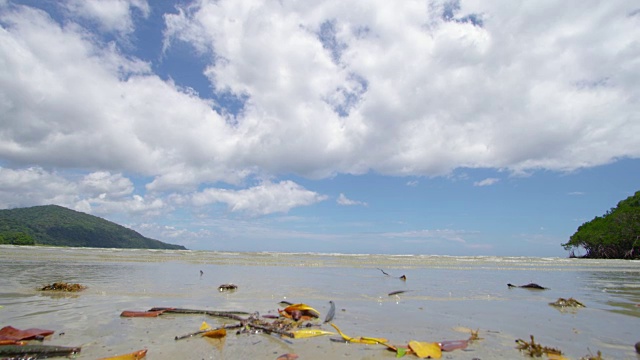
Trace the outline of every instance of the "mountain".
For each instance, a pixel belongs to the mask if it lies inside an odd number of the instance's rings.
[[[135,231],[98,217],[55,205],[28,207],[6,210],[0,210],[0,244],[69,246],[76,247],[172,249],[187,250],[184,246],[165,243],[154,239],[147,238]]]

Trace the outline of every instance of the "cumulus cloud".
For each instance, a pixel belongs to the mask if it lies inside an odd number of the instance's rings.
[[[340,193],[340,194],[336,201],[339,205],[348,206],[352,206],[356,205],[367,206],[367,203],[365,202],[348,199],[343,193]]]
[[[273,183],[267,181],[253,187],[241,190],[233,190],[213,188],[209,188],[197,193],[192,196],[192,203],[197,206],[203,206],[215,203],[226,203],[230,212],[245,212],[254,215],[265,215],[273,213],[285,213],[294,207],[310,205],[325,200],[326,196],[310,191],[291,181],[282,181],[278,183]]]
[[[479,181],[474,182],[473,186],[478,186],[480,187],[493,185],[501,180],[497,178],[486,178],[486,179]]]
[[[126,35],[134,31],[134,8],[144,17],[147,18],[151,10],[149,5],[146,0],[66,0],[64,5],[71,15],[90,20],[96,22],[103,31],[114,32],[124,35]]]
[[[256,172],[271,174],[294,173],[315,179],[341,173],[361,174],[370,171],[393,175],[444,175],[459,167],[503,168],[518,171],[545,169],[564,171],[607,163],[621,157],[640,157],[634,135],[638,130],[638,73],[635,63],[640,51],[633,45],[639,28],[631,4],[616,0],[585,8],[563,5],[517,7],[507,3],[411,2],[391,6],[382,0],[347,6],[336,0],[309,5],[206,0],[180,7],[177,13],[166,14],[165,44],[169,52],[174,41],[186,42],[201,52],[208,64],[205,73],[217,94],[230,94],[246,100],[233,121],[211,109],[211,103],[183,90],[151,73],[151,66],[119,50],[93,41],[85,29],[72,22],[61,25],[41,11],[21,6],[3,12],[0,52],[1,109],[5,117],[0,156],[18,163],[43,163],[64,167],[90,167],[132,170],[157,177],[155,184],[164,188],[220,180],[235,183]],[[131,19],[132,9],[149,14],[146,1],[114,1],[72,1],[65,4],[80,16],[93,16],[117,31],[128,27],[108,19]],[[518,21],[510,21],[516,12],[525,11]]]
[[[160,199],[132,194],[133,188],[132,182],[121,174],[112,174],[102,171],[87,174],[79,179],[75,179],[71,176],[64,176],[56,172],[51,172],[39,167],[34,167],[23,169],[12,169],[0,167],[0,209],[54,204],[93,214],[108,214],[115,213],[156,215],[167,209],[166,204]]]
[[[272,157],[259,150],[248,161],[274,172],[288,170],[309,176],[324,176],[337,172],[359,173],[368,170],[395,175],[443,175],[460,166],[507,168],[515,172],[542,168],[562,171],[607,163],[621,156],[639,156],[640,151],[623,127],[639,127],[632,119],[638,107],[637,96],[635,61],[638,52],[631,37],[618,37],[621,31],[638,34],[637,24],[627,16],[633,6],[619,1],[582,9],[561,4],[521,8],[506,3],[480,4],[455,1],[408,2],[391,8],[381,1],[347,7],[338,2],[298,5],[272,3],[256,4],[218,1],[204,1],[167,17],[167,42],[177,39],[191,44],[202,53],[215,54],[206,72],[214,88],[249,98],[240,123],[248,149],[267,149]],[[518,22],[507,21],[520,11],[527,13]],[[303,154],[312,161],[300,161],[295,154]],[[604,140],[616,138],[613,148]],[[602,121],[604,114],[616,120]],[[285,141],[296,133],[296,141]]]

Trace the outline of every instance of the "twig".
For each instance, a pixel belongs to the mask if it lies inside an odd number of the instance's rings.
[[[250,314],[245,312],[231,311],[212,311],[208,310],[188,309],[172,308],[154,307],[148,311],[164,311],[164,313],[189,314],[205,314],[211,316],[218,317],[227,318],[239,321],[243,321],[246,320],[239,315],[248,315]]]
[[[175,340],[179,340],[192,337],[195,336],[211,331],[223,329],[231,329],[240,328],[244,325],[240,324],[236,324],[232,325],[228,325],[216,328],[217,329],[211,329],[201,330],[187,334],[175,337]]]

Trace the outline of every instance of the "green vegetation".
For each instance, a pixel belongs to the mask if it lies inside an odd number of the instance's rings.
[[[169,244],[145,237],[135,231],[95,216],[79,212],[56,205],[29,207],[7,210],[0,210],[0,244],[70,246],[81,247],[118,248],[182,249],[187,249],[180,245]]]
[[[609,258],[640,259],[640,190],[633,195],[618,203],[617,207],[613,208],[601,217],[596,217],[592,220],[581,225],[575,233],[570,237],[570,241],[561,245],[567,250],[571,250],[571,254],[574,254],[573,249],[581,247],[586,250],[585,258]]]

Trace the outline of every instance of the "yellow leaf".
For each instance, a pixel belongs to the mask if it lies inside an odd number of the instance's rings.
[[[331,323],[329,324],[336,329],[336,330],[344,340],[349,341],[353,340],[352,339],[352,338],[344,334],[335,324]]]
[[[202,336],[212,338],[222,338],[226,336],[226,329],[222,328],[218,329],[217,329],[209,331],[203,334],[202,335]]]
[[[335,333],[333,332],[323,330],[319,329],[301,329],[299,330],[293,331],[294,338],[298,339],[299,338],[306,338],[319,336],[330,335],[335,335]]]
[[[211,329],[211,326],[207,323],[204,321],[203,321],[201,326],[199,330],[202,331],[206,330]]]
[[[549,360],[569,360],[569,359],[559,354],[558,354],[551,353],[547,354]]]
[[[387,339],[381,338],[363,337],[355,338],[348,336],[341,331],[335,324],[331,323],[329,324],[333,327],[334,327],[344,340],[350,342],[354,343],[371,344],[381,344],[386,345]]]
[[[299,303],[301,304],[296,304],[288,306],[283,310],[290,314],[293,311],[297,310],[302,311],[306,311],[317,317],[321,316],[319,312],[313,308],[305,304]]]
[[[351,338],[350,342],[366,344],[381,344],[386,346],[386,344],[388,341],[388,339],[382,338],[362,337],[358,337],[360,338]]]
[[[139,360],[145,358],[147,351],[148,350],[145,349],[122,355],[112,357],[104,358],[99,359],[101,360]]]
[[[437,359],[441,358],[442,354],[441,348],[438,343],[421,342],[415,341],[410,341],[409,344],[410,349],[420,358],[432,358]]]

